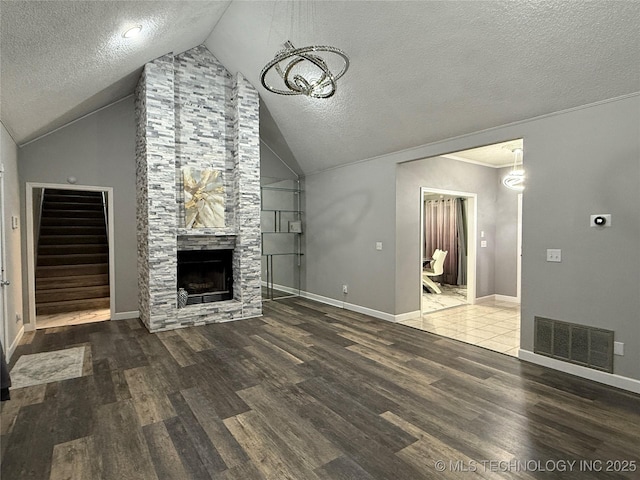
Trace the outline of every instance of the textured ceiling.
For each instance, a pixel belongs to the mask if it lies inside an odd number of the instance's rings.
[[[236,0],[229,2],[118,2],[86,1],[2,2],[2,121],[20,143],[132,92],[140,67],[147,61],[170,51],[179,52],[203,42],[231,72],[240,71],[257,87],[275,125],[262,125],[265,142],[289,148],[302,172],[307,173],[560,110],[640,91],[640,2],[569,2],[565,0],[521,1],[371,1],[257,2]],[[351,68],[339,82],[337,95],[327,100],[280,96],[264,91],[259,82],[260,70],[288,38],[296,45],[327,44],[343,49],[351,58]],[[120,32],[126,22],[149,24],[150,37],[136,43],[124,44]]]
[[[132,93],[138,80],[141,68],[145,63],[169,52],[182,52],[204,42],[227,7],[230,1],[192,1],[168,2],[146,1],[31,1],[20,0],[0,2],[0,104],[2,121],[16,141],[21,144]],[[143,25],[142,38],[129,40],[122,37],[123,30],[135,24]]]

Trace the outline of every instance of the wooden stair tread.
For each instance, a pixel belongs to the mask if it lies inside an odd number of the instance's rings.
[[[103,263],[101,264],[91,264],[52,266],[40,266],[36,268],[36,278],[45,278],[65,276],[71,276],[95,274],[108,274],[109,267],[107,263]]]
[[[95,286],[90,286],[70,287],[63,289],[40,289],[37,291],[35,296],[36,304],[51,303],[57,303],[74,300],[86,300],[98,298],[108,298],[110,292],[109,285],[99,285]]]
[[[63,209],[48,208],[46,209],[43,208],[41,218],[48,218],[54,216],[58,217],[63,216],[73,218],[97,218],[104,219],[104,212],[101,210],[85,210]]]
[[[68,265],[99,264],[108,262],[108,253],[69,253],[67,254],[38,254],[38,266]]]
[[[66,235],[71,235],[82,232],[86,232],[86,234],[90,234],[94,232],[99,233],[106,231],[104,226],[87,225],[89,226],[80,225],[66,226],[48,226],[44,225],[46,226],[41,226],[40,231],[51,231],[60,230],[64,231]]]
[[[108,274],[94,274],[90,275],[79,275],[69,276],[47,277],[36,278],[36,285],[37,289],[44,288],[42,289],[51,290],[84,286],[109,285],[109,278]]]
[[[102,196],[71,195],[50,194],[43,196],[43,203],[46,202],[54,203],[57,202],[69,202],[71,201],[75,203],[98,203],[102,204]]]
[[[63,235],[40,235],[39,245],[73,244],[98,244],[106,242],[106,233],[101,235],[77,235],[73,236]]]
[[[104,220],[100,217],[78,218],[80,217],[53,217],[49,218],[44,216],[41,220],[41,226],[68,226],[72,225],[83,226],[104,226]]]
[[[43,245],[39,245],[38,250],[38,255],[51,255],[74,254],[105,253],[108,253],[108,245],[99,243],[93,244],[81,244]]]
[[[83,202],[63,201],[59,201],[53,202],[44,200],[42,205],[43,211],[51,209],[65,210],[69,210],[69,209],[82,211],[89,210],[98,210],[102,211],[103,207],[102,203],[87,203]]]

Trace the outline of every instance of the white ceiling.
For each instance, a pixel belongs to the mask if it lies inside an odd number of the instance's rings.
[[[289,148],[303,172],[311,172],[548,113],[640,91],[640,2],[569,2],[565,0],[456,2],[414,1],[324,1],[302,2],[202,1],[159,2],[153,1],[56,1],[1,1],[1,102],[3,122],[19,144],[132,92],[142,64],[169,51],[180,52],[203,42],[231,72],[240,71],[256,86],[275,125],[263,127],[263,139]],[[327,44],[343,49],[351,59],[350,69],[339,82],[337,94],[328,101],[277,95],[265,91],[259,81],[260,70],[288,38],[296,45]],[[127,22],[144,24],[147,36],[133,43],[124,43],[120,33]],[[271,140],[270,132],[282,135]]]

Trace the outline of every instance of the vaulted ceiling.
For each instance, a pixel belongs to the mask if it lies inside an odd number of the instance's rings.
[[[2,121],[19,145],[132,93],[143,63],[169,52],[178,53],[203,43],[232,72],[241,71],[258,90],[265,108],[263,139],[278,151],[290,150],[302,172],[308,173],[528,118],[640,91],[640,2],[568,2],[564,0],[526,1],[330,1],[289,2],[251,1],[1,1],[0,102]],[[345,51],[352,61],[348,73],[339,81],[336,96],[325,100],[276,95],[265,90],[259,80],[260,71],[287,39],[299,46],[314,44],[332,45]],[[144,34],[133,42],[121,37],[126,25],[142,24]]]

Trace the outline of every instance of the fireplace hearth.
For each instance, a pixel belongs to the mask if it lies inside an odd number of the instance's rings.
[[[218,249],[216,250],[199,250],[177,251],[177,286],[186,290],[188,294],[187,305],[215,302],[233,299],[233,274],[232,265],[233,249]]]

